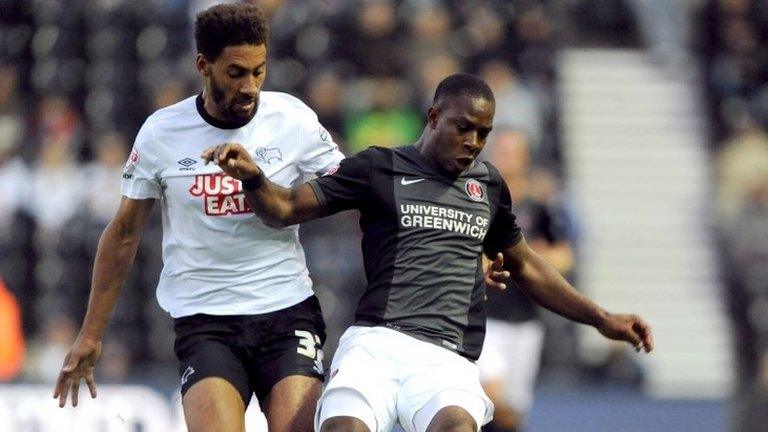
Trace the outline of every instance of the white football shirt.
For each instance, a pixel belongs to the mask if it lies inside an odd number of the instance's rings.
[[[163,226],[163,267],[157,289],[158,304],[175,318],[200,313],[220,315],[260,314],[291,307],[313,294],[302,246],[299,242],[297,226],[276,229],[266,226],[251,210],[245,198],[240,181],[226,175],[214,164],[205,165],[199,154],[208,147],[227,142],[237,142],[245,147],[270,180],[286,188],[302,183],[307,175],[324,174],[335,169],[343,156],[327,131],[319,124],[316,114],[298,99],[283,93],[262,91],[256,115],[247,125],[235,128],[211,118],[204,109],[201,96],[192,97],[156,112],[147,119],[138,134],[124,171],[121,191],[124,196],[134,199],[157,198],[161,201]]]

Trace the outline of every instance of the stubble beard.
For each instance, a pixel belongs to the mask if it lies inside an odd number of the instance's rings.
[[[235,110],[235,105],[239,102],[238,98],[234,98],[230,103],[227,104],[225,92],[217,83],[215,79],[211,75],[211,96],[213,101],[216,106],[219,113],[226,121],[242,126],[250,122],[251,119],[255,116],[258,105],[258,94],[255,99],[254,107],[247,115],[242,115]]]

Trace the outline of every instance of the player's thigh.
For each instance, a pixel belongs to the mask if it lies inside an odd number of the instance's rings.
[[[449,389],[440,392],[431,398],[415,415],[413,419],[413,432],[476,432],[480,430],[480,426],[487,421],[487,401],[476,393],[463,390]]]
[[[191,338],[183,338],[180,343],[177,338],[176,353],[179,360],[179,371],[181,383],[181,392],[183,399],[197,383],[210,378],[217,378],[229,383],[229,388],[235,389],[245,407],[249,404],[252,392],[250,388],[248,372],[244,364],[246,360],[240,352],[239,348],[212,335],[198,334]]]
[[[284,379],[292,376],[314,378],[314,380],[290,380],[283,388],[283,394],[295,389],[305,393],[308,387],[316,386],[315,381],[320,383],[324,380],[323,357],[322,345],[325,339],[325,327],[319,303],[314,295],[296,305],[256,318],[255,324],[260,330],[254,340],[248,342],[253,348],[254,361],[249,371],[252,381],[253,388],[262,405],[266,405],[266,399],[276,385]]]
[[[361,393],[349,388],[337,388],[325,394],[321,403],[318,407],[316,431],[325,432],[377,432],[383,429],[379,428],[374,409]]]
[[[389,432],[397,420],[396,401],[399,373],[390,360],[391,353],[399,351],[385,338],[381,338],[379,328],[352,326],[341,338],[331,366],[329,378],[318,405],[316,416],[316,429],[335,427],[342,427],[355,429],[354,424],[363,424],[372,432]],[[350,421],[356,418],[359,422]]]
[[[422,346],[420,355],[412,359],[413,372],[404,383],[398,394],[397,407],[400,423],[407,432],[425,432],[433,420],[438,421],[439,430],[453,424],[459,431],[467,428],[477,430],[492,418],[493,405],[481,386],[477,364],[443,348],[428,344]],[[415,346],[411,351],[417,351]],[[426,342],[416,341],[423,344]]]
[[[194,383],[183,396],[182,401],[186,424],[189,432],[244,432],[244,415],[246,406],[240,393],[229,381],[218,377],[208,377]]]
[[[263,403],[262,408],[266,417],[270,432],[313,432],[313,420],[318,400],[322,391],[322,382],[315,377],[292,375],[282,379],[274,385]]]

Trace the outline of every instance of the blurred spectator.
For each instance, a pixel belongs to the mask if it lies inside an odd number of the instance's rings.
[[[77,166],[80,141],[80,116],[63,96],[52,95],[44,98],[38,106],[35,125],[32,130],[33,141],[38,147],[38,157],[31,176],[32,191],[29,196],[30,211],[38,222],[40,228],[49,232],[54,232],[77,211],[82,202],[82,193],[85,181]]]
[[[161,108],[169,106],[178,102],[187,97],[189,93],[182,82],[174,80],[165,81],[153,91],[151,108],[149,110],[153,112]]]
[[[42,326],[41,334],[30,341],[27,360],[24,365],[24,377],[33,381],[40,381],[52,384],[57,379],[63,358],[68,352],[70,346],[76,335],[76,327],[71,319],[63,315],[52,314],[45,316]]]
[[[493,90],[496,101],[496,111],[494,124],[496,128],[507,128],[522,132],[527,138],[534,151],[541,144],[542,130],[542,105],[535,93],[520,81],[519,77],[509,65],[499,60],[490,60],[482,65],[479,72]]]
[[[87,181],[84,193],[84,208],[92,218],[105,225],[109,222],[116,212],[120,202],[120,188],[122,171],[128,156],[129,141],[119,133],[113,132],[100,137],[96,142],[96,159],[82,168],[82,172]]]
[[[718,182],[717,209],[720,223],[724,226],[731,226],[741,213],[749,196],[758,185],[768,183],[768,135],[763,129],[753,124],[744,127],[741,131],[726,142],[717,156]]]
[[[25,345],[21,321],[21,312],[19,306],[14,297],[6,288],[1,278],[0,280],[0,317],[3,317],[0,321],[0,382],[13,380],[18,375],[21,370],[25,354]]]
[[[20,141],[24,132],[24,122],[23,113],[19,105],[18,84],[18,73],[15,67],[8,65],[0,65],[0,239],[4,238],[10,228],[10,223],[16,212],[21,206],[26,195],[24,187],[27,183],[28,171],[24,162],[18,153]]]
[[[386,77],[403,76],[406,71],[406,64],[407,58],[403,54],[402,47],[407,46],[401,22],[398,18],[397,3],[393,0],[355,0],[351,15],[346,23],[338,32],[339,41],[335,51],[335,57],[345,60],[354,67],[357,75],[368,77]]]
[[[491,290],[487,292],[488,300],[486,304],[488,319],[485,345],[478,363],[484,388],[495,405],[494,421],[485,427],[489,432],[516,431],[522,430],[525,416],[533,404],[533,392],[539,367],[544,340],[544,324],[540,321],[540,307],[513,285],[506,291]],[[564,211],[557,205],[551,190],[539,187],[537,196],[531,184],[531,158],[528,141],[525,134],[511,129],[502,129],[492,134],[485,157],[498,168],[509,189],[518,223],[522,229],[528,243],[560,272],[566,276],[572,269],[574,264],[573,252]]]
[[[575,23],[578,28],[579,41],[582,45],[622,47],[639,45],[639,37],[636,22],[626,0],[577,0],[572,3],[571,10]]]
[[[768,38],[765,32],[765,24],[768,19],[768,5],[764,2],[749,0],[710,0],[701,8],[701,29],[699,50],[703,57],[711,117],[714,123],[714,141],[717,145],[739,129],[745,115],[751,115],[756,122],[764,127],[768,126],[768,56],[765,49],[768,45]]]
[[[356,99],[367,102],[370,107],[350,116],[346,121],[345,130],[347,137],[347,149],[352,153],[356,153],[372,145],[387,147],[395,147],[409,144],[418,137],[422,126],[422,119],[403,102],[407,100],[407,93],[404,83],[394,79],[383,78],[371,80],[361,80],[353,93],[357,93]]]
[[[722,247],[723,273],[725,284],[724,300],[730,313],[736,352],[738,385],[735,400],[735,430],[748,432],[765,430],[768,401],[768,276],[768,167],[768,53],[768,34],[765,27],[768,22],[768,5],[765,1],[745,0],[709,0],[701,8],[700,52],[703,57],[704,75],[713,130],[712,143],[716,150],[717,186],[717,228]]]
[[[425,2],[414,1],[406,3],[406,18],[409,24],[411,41],[408,47],[409,61],[412,65],[419,62],[425,57],[441,55],[450,55],[452,38],[452,18],[444,3],[436,2]],[[436,85],[430,88],[436,89]]]
[[[312,76],[307,84],[307,102],[309,106],[313,107],[318,116],[320,123],[324,125],[335,138],[343,132],[343,109],[344,85],[341,77],[337,72],[332,69],[325,69]]]
[[[419,95],[419,97],[414,101],[420,109],[426,110],[432,103],[432,99],[434,95],[434,90],[445,77],[457,73],[462,72],[461,66],[455,55],[447,54],[434,54],[423,57],[417,60],[414,65],[415,70],[414,74]]]
[[[127,380],[131,371],[131,364],[132,360],[128,347],[118,340],[112,339],[105,342],[99,364],[100,366],[98,370],[99,375],[98,380],[105,383],[125,383]]]

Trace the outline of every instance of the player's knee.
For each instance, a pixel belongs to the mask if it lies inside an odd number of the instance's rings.
[[[182,398],[182,402],[186,423],[190,432],[228,431],[243,431],[244,421],[245,403],[237,390],[228,381],[215,377],[210,377],[199,381],[191,386]]]
[[[343,416],[341,417],[332,417],[327,419],[322,423],[320,432],[371,432],[364,422],[354,417],[349,417]]]
[[[435,416],[427,429],[427,432],[473,432],[477,431],[477,426],[473,417],[463,408],[456,406],[450,406],[440,410]]]

